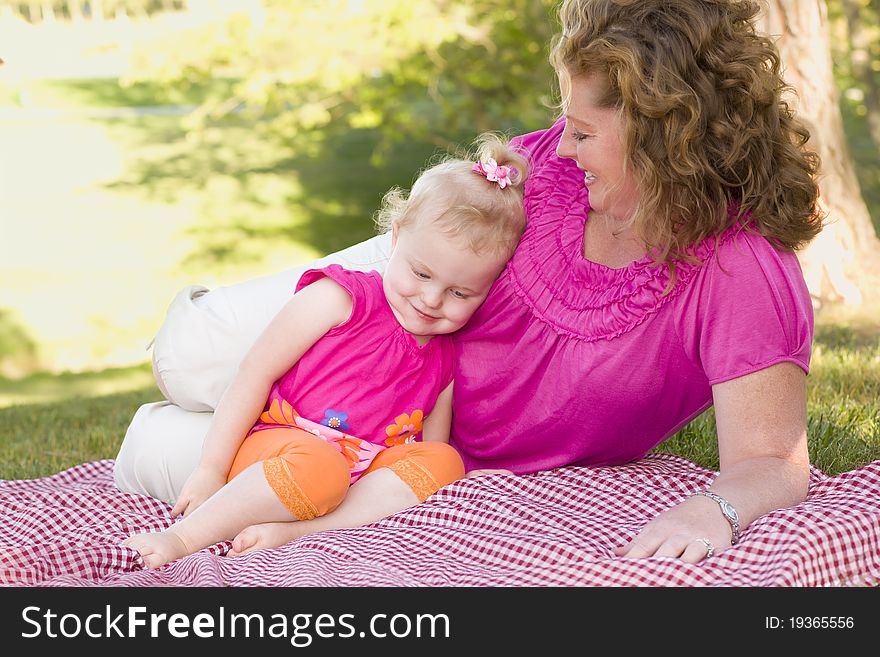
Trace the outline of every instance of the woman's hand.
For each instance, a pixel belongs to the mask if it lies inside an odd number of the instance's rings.
[[[511,471],[506,469],[480,469],[467,472],[465,476],[467,478],[476,477],[485,475],[500,474],[511,475],[515,474]]]
[[[799,503],[807,495],[809,479],[805,374],[800,367],[788,361],[712,386],[719,446],[720,473],[712,484],[712,489],[735,506],[742,531],[756,519],[774,510]],[[630,543],[615,550],[615,555],[628,557],[673,556],[693,564],[707,556],[709,549],[700,539],[710,541],[716,555],[730,546],[731,529],[716,502],[703,496],[689,498],[651,520]]]
[[[186,516],[197,508],[226,484],[226,475],[217,471],[216,469],[200,465],[188,478],[171,512],[172,518],[181,515]]]
[[[658,556],[674,557],[688,563],[696,563],[709,555],[710,549],[715,556],[731,545],[731,527],[725,519],[715,501],[705,497],[690,497],[674,507],[663,512],[650,521],[629,544],[614,549],[615,556],[635,558]]]

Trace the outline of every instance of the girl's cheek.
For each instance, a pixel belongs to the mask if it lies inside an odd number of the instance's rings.
[[[417,286],[411,281],[404,277],[400,277],[398,280],[397,289],[399,294],[403,296],[412,296]]]

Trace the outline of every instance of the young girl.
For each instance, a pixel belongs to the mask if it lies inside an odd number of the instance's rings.
[[[480,306],[517,245],[525,225],[521,188],[528,174],[525,160],[492,134],[480,137],[478,160],[449,159],[423,172],[406,198],[397,188],[386,194],[376,223],[392,233],[392,253],[385,273],[348,271],[336,265],[304,273],[295,293],[254,344],[219,403],[205,439],[200,463],[184,486],[171,514],[185,517],[166,531],[133,535],[122,544],[137,549],[152,569],[215,543],[236,537],[246,528],[314,519],[334,511],[336,527],[372,522],[421,501],[464,474],[462,460],[449,444],[455,352],[450,334],[462,327]],[[236,539],[232,550],[239,553],[254,541]]]

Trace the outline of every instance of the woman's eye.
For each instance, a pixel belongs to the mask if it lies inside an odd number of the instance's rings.
[[[588,135],[575,130],[573,130],[572,133],[572,138],[576,141],[581,141],[590,137],[592,137],[592,135]]]

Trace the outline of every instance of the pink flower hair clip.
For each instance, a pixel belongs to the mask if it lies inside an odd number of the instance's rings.
[[[519,177],[519,172],[515,167],[500,165],[492,158],[487,158],[486,162],[478,161],[473,165],[472,171],[486,177],[488,181],[497,183],[502,189],[509,185],[512,185]]]

